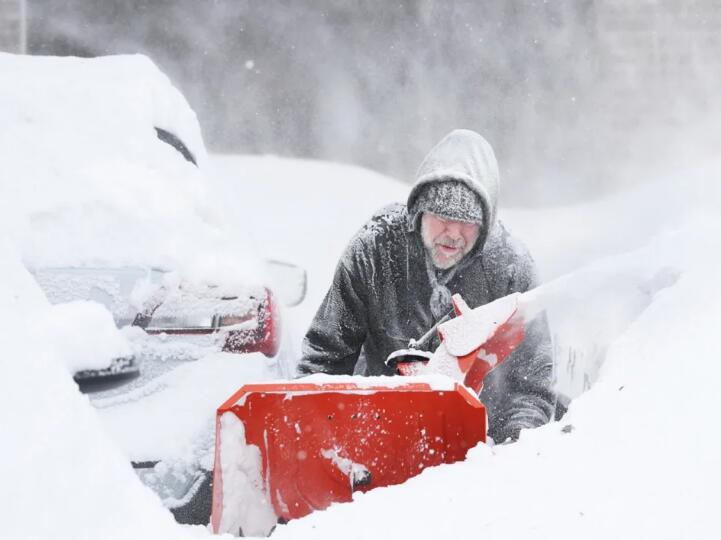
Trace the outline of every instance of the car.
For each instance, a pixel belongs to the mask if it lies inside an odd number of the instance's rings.
[[[146,56],[124,55],[89,59],[0,55],[0,71],[15,74],[0,90],[0,116],[4,117],[5,136],[0,156],[13,184],[11,200],[4,200],[16,223],[22,258],[51,303],[96,301],[111,313],[120,335],[127,343],[130,354],[78,366],[72,375],[143,480],[154,490],[180,522],[207,523],[215,409],[238,384],[287,376],[295,359],[295,348],[284,339],[289,329],[282,324],[283,307],[298,304],[305,296],[305,270],[284,261],[259,259],[247,239],[223,233],[217,211],[208,202],[204,166],[207,156],[197,119],[184,97]]]

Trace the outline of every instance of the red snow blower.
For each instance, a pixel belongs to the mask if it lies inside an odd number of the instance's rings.
[[[428,467],[463,460],[468,450],[486,439],[486,410],[478,398],[486,374],[502,362],[524,338],[524,323],[516,293],[471,311],[459,295],[452,297],[456,317],[436,325],[442,343],[431,356],[418,348],[431,332],[404,350],[390,355],[388,361],[403,377],[362,377],[313,375],[299,380],[243,386],[217,410],[214,481],[211,525],[215,533],[266,532],[277,522],[298,518],[337,502],[351,501],[353,492],[401,483]]]

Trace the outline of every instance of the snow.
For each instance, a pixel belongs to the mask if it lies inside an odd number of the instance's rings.
[[[356,463],[349,459],[343,457],[339,454],[340,449],[335,447],[328,449],[321,449],[321,455],[333,463],[335,467],[348,477],[349,483],[352,488],[369,477],[369,471],[364,465]]]
[[[245,378],[249,373],[221,354],[183,365],[158,378],[143,407],[117,401],[95,410],[72,381],[71,370],[89,361],[90,348],[106,358],[123,351],[125,335],[110,332],[109,315],[92,302],[51,307],[24,265],[186,263],[187,271],[200,281],[215,273],[232,279],[227,264],[236,254],[186,257],[203,237],[206,254],[217,248],[222,228],[239,237],[253,225],[255,250],[308,267],[309,301],[290,311],[296,322],[308,321],[330,281],[336,259],[354,232],[377,208],[406,197],[407,186],[359,168],[270,157],[211,157],[207,165],[218,177],[205,183],[192,165],[175,160],[172,148],[149,152],[156,142],[153,132],[131,129],[131,117],[181,130],[194,152],[194,116],[162,114],[164,103],[176,102],[179,94],[144,60],[134,57],[87,61],[0,57],[0,69],[21,85],[0,85],[0,115],[6,128],[0,135],[3,161],[0,194],[0,342],[2,348],[0,394],[0,474],[7,489],[0,490],[3,538],[176,538],[208,536],[206,529],[179,527],[154,494],[142,485],[128,463],[131,454],[146,456],[157,442],[169,456],[207,461],[209,446],[194,447],[182,423],[194,434],[208,429],[197,410],[217,407],[238,385],[229,373]],[[520,298],[522,310],[547,310],[567,381],[561,381],[576,397],[563,421],[522,433],[518,444],[475,447],[465,462],[427,469],[402,485],[356,494],[354,500],[276,528],[273,538],[431,538],[453,536],[500,538],[713,538],[721,536],[721,525],[716,517],[717,487],[721,481],[721,434],[717,426],[721,312],[719,161],[699,162],[634,190],[573,207],[498,212],[529,245],[548,284]],[[251,532],[262,532],[271,523],[262,499],[254,498],[258,507],[224,525],[230,530],[243,521]],[[104,71],[81,104],[63,103],[91,63]],[[103,134],[111,127],[124,133],[122,152],[136,156],[137,169],[121,164]],[[173,197],[165,200],[164,176],[153,172],[164,166],[177,173]],[[106,104],[129,97],[138,108],[125,119]],[[81,158],[89,162],[78,177],[62,176],[66,164]],[[147,74],[131,89],[117,82],[138,69]],[[89,113],[75,119],[63,115],[72,106]],[[162,447],[160,430],[180,443]],[[93,235],[81,227],[84,218],[98,225]],[[158,215],[172,227],[152,225]],[[245,444],[236,425],[235,445]],[[73,332],[89,324],[81,340]],[[259,365],[253,377],[267,376]],[[125,408],[128,420],[113,412]],[[162,415],[165,406],[178,413]]]
[[[222,214],[220,220],[226,229],[237,234],[246,232],[254,249],[265,258],[287,261],[306,268],[308,279],[306,300],[285,313],[299,354],[301,340],[331,281],[336,263],[351,238],[376,211],[392,202],[404,202],[411,187],[396,180],[359,167],[306,160],[281,158],[274,156],[242,156],[218,155],[211,158],[208,165],[211,199]]]
[[[548,207],[541,209],[504,209],[499,215],[517,237],[523,239],[538,265],[543,282],[577,270],[587,264],[611,255],[629,252],[642,248],[661,233],[674,231],[702,215],[713,216],[721,205],[721,186],[714,180],[718,175],[718,162],[704,154],[700,155],[694,145],[700,142],[691,138],[685,144],[690,148],[679,148],[679,156],[691,155],[678,165],[667,167],[663,175],[650,175],[641,168],[617,171],[619,178],[626,179],[631,187],[606,197],[571,206]],[[659,156],[658,167],[667,162]],[[639,186],[638,178],[646,178]]]
[[[608,348],[651,303],[656,293],[674,284],[681,273],[677,261],[682,251],[673,242],[674,237],[662,236],[641,250],[625,255],[602,259],[521,296],[519,306],[526,320],[532,319],[541,309],[546,311],[554,338],[557,386],[567,396],[573,398],[587,390],[596,379]]]
[[[217,226],[218,214],[208,202],[207,179],[202,169],[207,161],[197,118],[181,94],[147,57],[133,54],[92,59],[18,56],[0,53],[0,70],[11,84],[0,85],[0,116],[4,128],[0,134],[4,180],[0,184],[0,209],[25,263],[33,269],[74,266],[116,267],[129,266],[171,268],[194,282],[245,284],[252,279],[259,280],[259,265],[243,235],[225,236]],[[177,150],[157,138],[155,127],[170,131],[181,139],[197,159],[200,169],[182,158]]]
[[[111,312],[118,327],[131,324],[146,300],[157,288],[155,281],[161,279],[161,273],[150,271],[144,268],[120,267],[111,269],[103,268],[42,268],[33,270],[33,275],[52,304],[69,302],[80,299],[94,300],[102,304]]]
[[[223,414],[220,419],[220,464],[222,471],[223,510],[218,529],[220,533],[229,532],[236,534],[240,531],[246,536],[266,536],[276,524],[277,518],[271,504],[266,495],[261,474],[261,455],[257,446],[246,444],[244,427],[241,421],[232,412]]]
[[[47,340],[41,325],[34,324],[52,309],[10,243],[0,237],[0,266],[2,273],[0,284],[0,341],[3,353],[0,363],[3,374],[0,395],[0,424],[4,432],[0,449],[0,471],[4,484],[0,494],[2,521],[0,528],[3,538],[72,538],[76,539],[115,538],[184,538],[193,536],[177,526],[154,494],[140,483],[123,454],[108,437],[101,422],[85,397],[79,393],[68,369],[70,348],[55,347],[55,341]],[[70,306],[63,315],[69,320],[82,312],[78,324],[84,321],[85,310]]]
[[[464,375],[460,368],[458,357],[450,352],[446,343],[442,342],[434,352],[427,365],[421,368],[417,368],[416,372],[423,373],[430,372],[440,374],[447,377],[452,380],[463,383]]]
[[[250,382],[262,382],[277,378],[274,363],[260,353],[241,355],[225,353],[209,354],[197,361],[183,362],[171,371],[130,392],[104,398],[94,398],[93,403],[109,434],[126,454],[129,460],[144,461],[163,459],[178,460],[182,458],[191,463],[202,461],[211,453],[214,436],[214,413],[218,406],[237,390],[240,385]]]
[[[48,345],[58,353],[65,361],[70,373],[88,369],[101,369],[107,367],[113,359],[131,356],[131,345],[117,329],[110,313],[100,304],[87,301],[75,301],[47,307],[38,317],[38,330]]]
[[[151,432],[158,440],[164,431],[190,437],[201,430],[200,414],[212,425],[215,408],[237,386],[231,374],[241,378],[260,370],[234,366],[220,373],[209,358],[205,365],[216,378],[199,391],[198,403],[193,407],[195,384],[208,382],[196,373],[183,378],[184,371],[159,379],[151,404],[175,405],[160,388],[165,381],[186,391],[187,401],[176,406],[179,413],[190,407],[196,415],[186,415],[187,432],[168,406],[160,420],[152,407],[137,415],[138,423],[126,431],[102,417],[113,409],[95,410],[71,378],[74,370],[107,366],[112,358],[133,352],[133,334],[116,330],[111,313],[99,303],[54,297],[52,286],[47,292],[59,304],[52,307],[29,271],[60,270],[64,267],[98,272],[88,296],[114,307],[123,319],[122,286],[106,271],[135,267],[174,267],[181,277],[199,283],[246,284],[245,272],[253,273],[253,258],[238,234],[227,242],[206,202],[204,175],[156,137],[155,126],[181,136],[201,166],[207,161],[196,117],[181,95],[146,57],[126,56],[94,59],[0,56],[3,83],[0,87],[0,156],[3,164],[0,182],[0,335],[2,381],[0,391],[0,423],[3,433],[0,456],[4,486],[0,498],[2,538],[154,538],[198,536],[198,529],[179,527],[154,493],[142,485],[130,465],[129,457]],[[202,461],[202,449],[183,447],[180,435],[172,451],[190,453]],[[122,437],[132,431],[133,446]],[[140,302],[142,294],[129,296]]]
[[[166,278],[162,286],[157,290],[149,290],[145,293],[152,299],[150,303],[142,306],[141,312],[153,309],[150,326],[154,328],[211,328],[212,316],[250,316],[255,323],[250,327],[258,326],[255,312],[266,294],[264,288],[257,286],[234,287],[232,291],[224,291],[224,287],[201,285],[191,282],[181,282],[177,273],[170,273]],[[233,296],[224,296],[224,294],[233,294]]]
[[[457,357],[465,356],[488,340],[500,325],[504,324],[515,312],[520,294],[515,293],[502,298],[486,305],[466,312],[459,316],[440,325],[439,329],[443,337],[445,346],[449,353]],[[433,364],[433,359],[430,360],[429,367]]]

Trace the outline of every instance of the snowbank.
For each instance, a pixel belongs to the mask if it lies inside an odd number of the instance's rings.
[[[0,423],[3,433],[0,449],[0,473],[4,486],[0,493],[1,516],[0,534],[7,539],[60,538],[87,539],[108,538],[182,538],[191,536],[177,526],[169,512],[163,508],[156,496],[140,483],[126,458],[108,437],[86,397],[79,393],[67,367],[74,360],[67,356],[70,352],[47,338],[43,325],[36,325],[37,321],[48,316],[52,309],[8,242],[2,241],[0,252],[0,341],[2,348],[0,394]],[[54,314],[67,320],[77,315],[71,312]]]
[[[604,198],[574,205],[531,209],[503,208],[498,214],[510,228],[529,248],[538,265],[543,281],[548,281],[570,272],[601,258],[640,249],[660,233],[673,231],[702,214],[714,216],[721,205],[721,186],[716,180],[720,163],[710,160],[696,149],[691,158],[680,167],[667,168],[664,176],[646,174],[643,182],[638,182],[638,175],[643,174],[642,169],[634,171],[636,175],[628,183],[634,187]],[[619,171],[619,175],[632,174],[627,171]],[[687,141],[690,146],[695,141]],[[665,158],[659,163],[667,163]]]
[[[211,470],[214,435],[214,413],[218,406],[237,390],[240,385],[250,382],[265,382],[277,377],[275,366],[261,353],[239,355],[226,353],[216,353],[192,362],[181,362],[171,371],[134,390],[113,397],[94,399],[93,404],[110,435],[125,453],[128,460],[145,461],[164,459],[184,461],[191,463],[210,459],[206,468]]]
[[[131,346],[118,330],[110,313],[105,307],[94,302],[78,301],[51,306],[41,312],[38,322],[38,333],[44,336],[44,340],[60,357],[64,358],[71,373],[89,369],[101,369],[107,367],[113,359],[131,356]]]
[[[27,264],[34,268],[54,266],[113,266],[136,265],[162,267],[184,272],[195,281],[247,282],[247,277],[258,277],[258,267],[243,236],[226,237],[215,225],[217,215],[207,200],[207,180],[202,170],[207,160],[197,118],[180,93],[149,59],[141,55],[114,56],[91,59],[18,56],[0,53],[0,72],[7,83],[0,85],[0,117],[4,126],[0,134],[0,157],[4,168],[0,185],[0,212],[6,219],[7,227]],[[158,138],[155,128],[161,128],[180,138],[197,160],[199,168],[184,159],[178,151]]]
[[[220,465],[222,472],[223,496],[223,514],[217,529],[220,532],[227,532],[236,535],[240,532],[246,536],[267,536],[276,523],[277,517],[267,496],[261,475],[262,459],[258,446],[246,444],[244,425],[233,413],[224,413],[219,420],[223,436],[219,451]]]
[[[0,448],[0,472],[4,487],[0,492],[0,535],[4,538],[185,538],[206,534],[204,529],[179,528],[156,495],[143,486],[132,469],[126,454],[112,441],[86,396],[81,395],[71,376],[74,370],[105,367],[112,358],[129,354],[129,343],[116,328],[109,312],[97,303],[80,302],[51,306],[25,266],[140,264],[146,266],[182,263],[193,272],[193,261],[206,249],[216,249],[222,234],[210,222],[204,199],[203,177],[197,168],[156,137],[155,126],[180,135],[201,164],[206,160],[196,118],[182,97],[148,59],[139,56],[96,59],[20,57],[0,53],[0,118],[4,126],[0,134],[0,325],[0,424],[3,433]],[[209,276],[208,268],[196,272]]]

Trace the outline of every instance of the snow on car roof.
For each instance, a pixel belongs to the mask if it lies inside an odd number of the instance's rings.
[[[0,53],[0,66],[4,73],[11,75],[0,88],[0,104],[3,108],[3,118],[14,130],[23,127],[74,128],[74,135],[89,141],[93,135],[103,135],[103,139],[87,143],[94,149],[110,141],[138,150],[154,141],[154,126],[170,132],[180,138],[199,161],[205,161],[206,155],[197,117],[181,93],[147,56],[139,55],[117,55],[93,58],[24,56]],[[45,138],[56,133],[42,134],[33,133],[35,138]]]
[[[25,260],[30,266],[82,266],[139,265],[175,268],[208,263],[198,263],[201,251],[247,254],[249,248],[236,238],[232,249],[221,248],[226,240],[215,225],[217,219],[206,199],[206,181],[202,169],[207,157],[196,115],[167,77],[146,57],[137,54],[89,59],[19,56],[0,53],[0,72],[4,73],[0,91],[0,116],[4,128],[0,133],[0,159],[4,165],[0,186],[0,208],[5,230],[13,233]],[[179,138],[201,167],[194,166],[174,147],[158,138],[157,127]],[[248,268],[247,256],[235,267]]]

